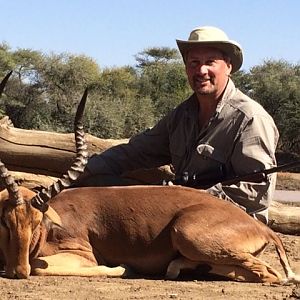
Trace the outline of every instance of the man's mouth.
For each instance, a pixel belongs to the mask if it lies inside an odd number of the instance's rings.
[[[196,79],[195,77],[195,83],[200,84],[201,84],[201,85],[206,83],[210,83],[210,79],[208,78],[201,78],[197,77]]]

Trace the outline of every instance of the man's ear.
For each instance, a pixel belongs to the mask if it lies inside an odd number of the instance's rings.
[[[232,69],[232,65],[230,61],[230,60],[226,62],[227,66],[227,68],[226,75],[229,76],[230,76]]]

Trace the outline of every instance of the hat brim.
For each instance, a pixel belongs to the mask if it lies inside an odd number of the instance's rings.
[[[228,55],[231,61],[232,69],[231,73],[233,73],[239,70],[243,62],[243,55],[241,47],[235,42],[233,41],[190,41],[176,40],[179,50],[183,58],[183,59],[185,63],[185,58],[187,51],[191,49],[192,48],[201,46],[202,47],[210,47],[218,49],[225,53],[227,55]]]

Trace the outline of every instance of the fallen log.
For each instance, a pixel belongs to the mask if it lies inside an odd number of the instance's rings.
[[[33,130],[26,130],[13,127],[9,119],[6,117],[0,120],[0,155],[1,159],[5,164],[9,170],[59,177],[70,167],[75,157],[75,142],[73,133],[61,133]],[[111,139],[100,139],[87,133],[86,138],[88,145],[89,154],[99,153],[115,145],[126,142],[126,138],[117,140]]]
[[[270,207],[269,212],[269,225],[274,231],[286,234],[296,235],[300,235],[300,203],[293,202],[289,204],[289,205],[274,201],[273,202]]]
[[[10,171],[10,173],[14,179],[17,184],[28,188],[32,190],[34,190],[39,187],[47,187],[51,185],[53,183],[59,179],[56,177],[38,174],[26,173],[27,172]],[[1,181],[0,185],[2,190],[4,188],[4,184],[3,186]]]

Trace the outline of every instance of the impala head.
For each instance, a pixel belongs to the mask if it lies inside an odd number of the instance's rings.
[[[0,176],[6,189],[0,192],[0,254],[2,250],[5,267],[6,276],[13,278],[27,278],[30,274],[30,265],[29,263],[30,257],[35,255],[37,241],[35,235],[40,233],[38,231],[44,215],[49,213],[47,202],[56,195],[73,183],[83,171],[86,164],[88,156],[87,147],[84,137],[84,133],[82,123],[82,118],[87,96],[87,91],[86,89],[78,107],[74,123],[75,137],[77,155],[75,160],[66,175],[47,188],[42,190],[37,194],[26,188],[18,186],[4,165],[0,160]],[[5,84],[9,76],[7,75],[4,80],[0,83],[0,96],[3,91]]]
[[[34,232],[38,227],[43,217],[43,213],[34,208],[30,204],[30,199],[34,197],[35,193],[27,189],[18,186],[18,194],[20,197],[16,202],[10,192],[9,187],[6,189],[0,192],[0,214],[1,218],[0,231],[0,247],[4,256],[5,272],[8,277],[26,278],[30,275],[29,252],[30,245]],[[2,169],[3,171],[3,165],[1,162]]]

